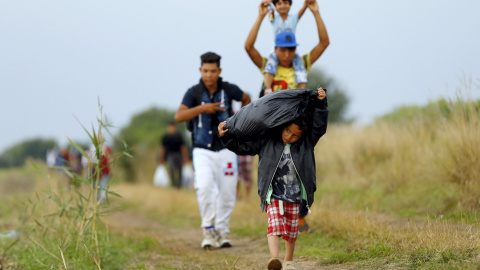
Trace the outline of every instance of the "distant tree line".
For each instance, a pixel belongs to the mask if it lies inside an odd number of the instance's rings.
[[[347,118],[347,112],[348,106],[350,102],[350,98],[345,90],[341,86],[339,82],[334,78],[328,75],[319,68],[313,68],[308,72],[307,83],[306,88],[311,89],[315,89],[319,86],[327,90],[327,95],[329,114],[328,119],[329,123],[342,123],[353,122],[354,119]]]
[[[12,167],[16,167],[23,166],[27,158],[31,158],[45,160],[47,151],[55,146],[56,144],[55,140],[51,139],[32,139],[20,143],[13,146],[5,151],[0,156],[0,168]]]

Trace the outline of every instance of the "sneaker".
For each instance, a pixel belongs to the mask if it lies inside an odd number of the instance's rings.
[[[204,229],[203,232],[203,236],[204,236],[203,240],[201,244],[201,247],[207,249],[215,247],[218,244],[216,239],[217,239],[215,230],[208,230]]]
[[[309,231],[309,227],[305,219],[306,218],[302,218],[300,219],[299,220],[299,233],[304,234],[308,233]]]
[[[228,233],[227,232],[219,231],[221,232],[217,232],[218,236],[218,243],[221,248],[227,247],[231,247],[232,246],[230,241],[228,237]]]
[[[286,261],[284,262],[285,266],[284,270],[296,270],[296,267],[294,262],[292,261]]]
[[[282,264],[280,260],[278,258],[274,257],[273,258],[272,257],[268,263],[268,267],[267,265],[268,270],[281,270],[282,268]]]

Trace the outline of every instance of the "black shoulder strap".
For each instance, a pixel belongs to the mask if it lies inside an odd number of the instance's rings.
[[[199,84],[193,87],[194,95],[195,106],[201,105],[202,95],[203,90],[201,85]]]
[[[232,95],[230,87],[228,82],[223,82],[222,80],[222,88],[225,92],[225,93],[227,96],[228,100],[232,101],[231,100],[231,97]]]
[[[259,98],[263,97],[265,93],[265,84],[263,79],[262,82],[261,88],[259,94]]]
[[[307,55],[305,55],[301,57],[303,61],[305,69],[306,71],[307,69]]]
[[[196,84],[198,85],[193,86],[193,92],[194,102],[193,107],[197,106],[201,104],[203,90],[201,85],[200,84]],[[186,126],[188,131],[193,132],[193,126],[194,128],[195,119],[198,117],[191,118],[193,119],[188,120]],[[192,139],[193,137],[193,133],[192,134]]]

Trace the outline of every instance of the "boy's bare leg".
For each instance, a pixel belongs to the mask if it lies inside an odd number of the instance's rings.
[[[295,248],[295,242],[293,242],[285,241],[286,248],[285,261],[293,261],[293,257]]]
[[[268,244],[271,257],[279,257],[279,249],[280,237],[278,236],[272,236],[268,237]],[[292,253],[292,258],[293,256],[293,251]]]

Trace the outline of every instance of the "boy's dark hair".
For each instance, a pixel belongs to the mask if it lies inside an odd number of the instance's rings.
[[[296,124],[302,132],[303,134],[308,133],[310,132],[312,127],[311,124],[313,120],[313,116],[312,118],[314,108],[313,103],[310,103],[302,114],[297,118],[290,123],[292,123]]]
[[[303,132],[307,131],[309,127],[308,120],[306,116],[302,116],[292,121],[292,123],[297,125],[302,132]]]
[[[272,0],[272,2],[275,6],[280,0]],[[290,5],[292,5],[292,0],[282,0],[285,2],[289,2]]]
[[[217,66],[220,67],[220,62],[221,56],[218,55],[218,54],[211,52],[207,52],[202,55],[201,56],[201,65],[203,65],[205,63],[217,63]]]

